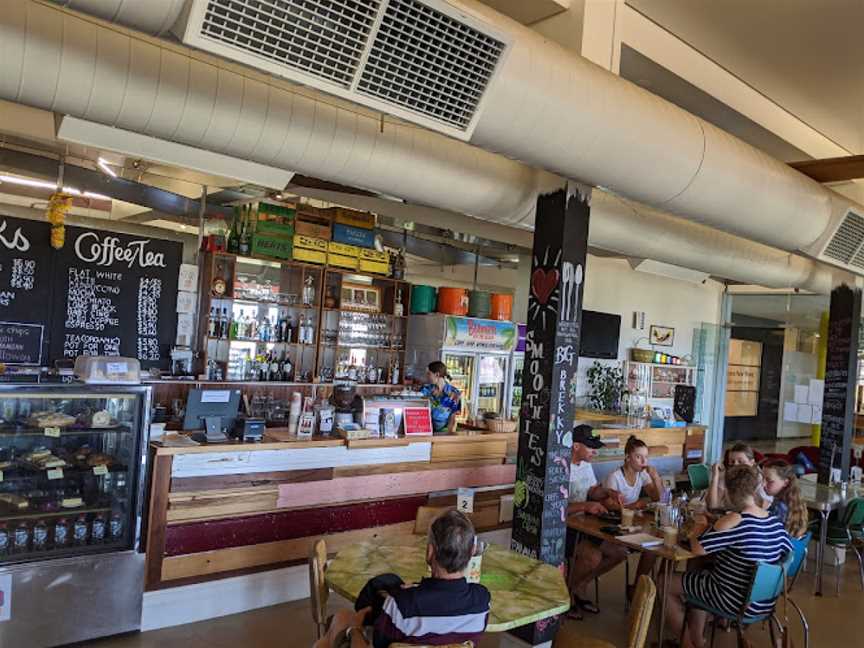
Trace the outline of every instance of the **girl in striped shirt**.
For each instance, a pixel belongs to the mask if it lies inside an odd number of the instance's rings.
[[[736,616],[744,606],[757,562],[778,563],[792,548],[791,540],[782,523],[775,517],[757,505],[756,500],[760,477],[756,468],[749,466],[735,466],[726,471],[726,487],[729,500],[735,512],[722,516],[710,530],[704,519],[697,523],[690,535],[691,551],[697,555],[715,554],[713,567],[674,575],[670,588],[668,620],[674,632],[680,635],[685,609],[682,593],[694,597],[710,606]],[[694,610],[688,618],[688,633],[684,638],[683,648],[702,648],[707,613]],[[745,612],[748,616],[768,613],[773,609],[775,600],[751,603]]]

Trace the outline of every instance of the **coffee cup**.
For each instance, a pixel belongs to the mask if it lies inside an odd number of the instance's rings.
[[[664,545],[671,548],[677,546],[678,542],[678,528],[674,526],[664,526],[662,529],[663,533]]]
[[[621,522],[622,526],[627,527],[633,526],[635,511],[632,509],[623,508],[621,512]]]

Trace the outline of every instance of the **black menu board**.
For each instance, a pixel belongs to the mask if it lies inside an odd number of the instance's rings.
[[[857,375],[857,348],[861,311],[861,291],[842,285],[833,290],[831,294],[820,444],[820,459],[818,481],[824,484],[829,484],[832,459],[840,463],[843,479],[848,478],[854,419],[855,384]]]
[[[175,338],[177,318],[176,311],[178,274],[182,256],[182,247],[180,243],[140,236],[71,227],[66,227],[66,245],[56,255],[53,272],[55,288],[60,294],[54,301],[55,306],[51,330],[50,354],[52,358],[73,358],[79,355],[119,355],[139,359],[143,368],[168,366],[170,348]]]
[[[46,354],[46,343],[45,328],[50,318],[51,306],[51,266],[52,258],[49,226],[42,222],[11,218],[0,215],[0,362],[11,364],[39,365]],[[15,326],[20,324],[27,324],[30,326]]]
[[[139,359],[143,368],[168,368],[170,348],[175,339],[177,319],[176,308],[179,267],[182,259],[182,244],[161,239],[67,226],[64,247],[58,251],[50,247],[50,223],[0,215],[0,363],[44,366],[58,359],[89,355],[120,355]]]

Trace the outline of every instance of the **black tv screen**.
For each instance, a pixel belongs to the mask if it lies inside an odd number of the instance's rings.
[[[580,349],[580,356],[586,358],[611,359],[617,359],[621,324],[621,315],[586,310],[583,310]]]

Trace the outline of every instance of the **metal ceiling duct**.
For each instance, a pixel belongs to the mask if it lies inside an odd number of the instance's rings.
[[[536,194],[562,185],[562,178],[414,125],[388,123],[384,129],[374,114],[306,91],[297,92],[252,73],[244,73],[180,46],[115,29],[31,0],[8,0],[0,19],[0,98],[127,130],[395,196],[417,204],[435,206],[497,222],[531,224]],[[669,115],[656,126],[649,115],[640,119],[639,137],[667,133],[662,166],[654,158],[638,172],[630,159],[659,151],[641,142],[627,122],[643,108],[642,91],[578,58],[598,79],[596,92],[589,83],[561,83],[572,76],[563,65],[565,55],[527,31],[525,47],[538,46],[537,56],[553,48],[558,62],[547,70],[534,70],[551,87],[587,86],[582,91],[596,94],[587,105],[601,108],[625,122],[609,122],[608,130],[627,128],[631,139],[605,152],[607,167],[614,172],[616,155],[624,178],[644,176],[636,182],[665,200],[694,158],[702,160],[701,146],[677,147]],[[531,93],[545,91],[537,82],[525,86],[522,92],[485,101],[486,111],[494,110],[507,125],[487,123],[484,112],[475,131],[489,148],[504,151],[518,139],[528,159],[545,151],[551,160],[566,147],[574,149],[561,159],[587,158],[603,149],[603,129]],[[711,240],[724,246],[716,248],[688,235],[677,245],[655,244],[651,258],[769,287],[809,287],[814,275],[827,276],[811,262],[735,237]],[[769,213],[774,238],[794,248],[793,238],[809,238],[820,233],[825,193],[819,185],[791,183],[801,203],[778,224],[775,212]],[[604,209],[605,200],[597,200],[592,226],[592,244],[640,257],[649,237],[634,226],[634,212]],[[686,222],[665,215],[651,232],[661,242]],[[617,106],[606,105],[599,95],[617,83],[625,84],[627,94]],[[655,98],[655,110],[674,114],[701,131],[698,120]],[[571,119],[580,123],[580,138],[562,131],[552,146],[548,128],[564,128]],[[788,221],[803,205],[813,207],[812,221],[802,220],[801,227],[790,227]],[[167,22],[165,3],[154,3],[147,25]],[[718,214],[733,197],[727,193],[705,212]],[[529,50],[517,56],[521,34],[507,60],[530,60]],[[760,220],[749,208],[745,217],[729,221],[736,225]],[[528,104],[544,103],[541,113],[530,121]],[[504,93],[499,76],[489,93]],[[755,152],[746,147],[744,157],[755,165]],[[634,104],[633,116],[620,113],[628,102]],[[643,177],[655,173],[661,177],[654,186]],[[490,143],[495,132],[508,147]],[[603,236],[604,224],[616,232],[614,237]],[[726,192],[735,186],[727,171]],[[730,137],[715,134],[718,140],[730,145]],[[689,229],[694,237],[711,231]],[[640,210],[646,228],[650,216]],[[769,167],[783,177],[776,164]],[[514,114],[505,117],[508,104]],[[613,141],[625,135],[613,132]]]

